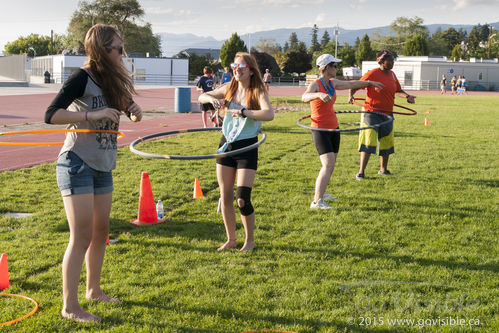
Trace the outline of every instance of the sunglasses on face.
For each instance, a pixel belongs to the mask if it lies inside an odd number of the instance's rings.
[[[338,65],[336,63],[332,63],[328,65],[332,68],[338,69]]]
[[[233,63],[230,65],[233,70],[234,68],[234,70],[238,68],[242,69],[246,68],[250,68],[250,66],[244,63],[238,63],[240,64]]]
[[[110,47],[106,47],[106,51],[107,49],[108,53],[111,53],[113,49],[116,49],[117,50],[119,54],[123,54],[123,46],[108,46]]]

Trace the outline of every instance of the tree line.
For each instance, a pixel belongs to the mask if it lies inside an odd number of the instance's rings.
[[[144,54],[148,53],[153,56],[161,55],[161,37],[152,33],[152,27],[149,22],[142,25],[135,23],[144,16],[144,12],[137,0],[84,0],[79,2],[77,10],[73,14],[67,30],[67,34],[55,34],[53,38],[33,33],[6,44],[4,52],[8,55],[25,53],[31,56],[41,56],[53,54],[84,54],[84,41],[86,33],[93,24],[102,23],[118,26],[123,38],[125,47],[128,53],[139,53]]]
[[[310,45],[308,49],[305,42],[299,40],[296,33],[292,33],[284,45],[280,45],[273,39],[262,39],[249,51],[256,57],[262,72],[268,68],[274,76],[278,76],[295,73],[307,73],[314,68],[315,60],[320,54],[329,53],[334,55],[337,49],[337,57],[341,59],[340,67],[361,66],[362,61],[375,60],[377,50],[389,49],[399,55],[414,56],[448,56],[452,61],[468,60],[472,57],[481,58],[499,58],[499,35],[487,24],[474,26],[469,33],[461,29],[457,30],[451,27],[443,31],[439,27],[431,36],[428,29],[423,24],[423,19],[416,16],[412,18],[398,17],[389,25],[390,35],[384,35],[377,29],[370,37],[366,34],[361,38],[357,38],[353,46],[345,42],[338,46],[326,30],[319,40],[317,24],[312,27]],[[135,23],[143,17],[144,12],[137,0],[82,0],[73,14],[65,35],[46,36],[35,34],[19,38],[5,46],[5,54],[27,54],[31,56],[41,56],[51,54],[84,54],[83,43],[86,33],[91,26],[97,23],[115,24],[122,33],[125,47],[128,53],[138,53],[156,56],[161,55],[161,40],[159,35],[152,34],[151,23],[140,25]],[[235,32],[222,46],[219,61],[208,56],[178,54],[177,57],[189,57],[190,75],[200,75],[204,66],[210,65],[218,69],[229,66],[238,51],[248,51],[244,42]]]

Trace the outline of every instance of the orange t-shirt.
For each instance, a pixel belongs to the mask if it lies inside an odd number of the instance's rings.
[[[334,129],[338,128],[338,122],[336,114],[334,112],[334,103],[336,100],[336,91],[334,91],[334,95],[332,97],[332,101],[326,103],[319,98],[310,101],[311,113],[311,127],[317,128],[321,128]],[[328,93],[326,89],[319,78],[315,81],[319,86],[319,91],[323,93]],[[325,82],[325,84],[329,84],[329,82]]]
[[[382,113],[390,114],[393,109],[394,101],[396,92],[401,90],[400,84],[392,70],[388,74],[384,72],[379,68],[375,68],[363,75],[360,80],[367,81],[376,81],[384,84],[384,89],[379,89],[373,86],[366,87],[367,93],[365,104],[367,110],[373,110],[373,108]]]

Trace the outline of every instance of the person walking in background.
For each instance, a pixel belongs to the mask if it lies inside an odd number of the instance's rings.
[[[319,69],[319,78],[309,85],[302,97],[303,102],[310,102],[312,127],[326,129],[338,129],[339,127],[336,115],[334,111],[334,105],[336,98],[336,90],[355,89],[371,86],[382,89],[383,85],[377,82],[371,81],[361,81],[353,80],[345,81],[335,79],[338,68],[338,63],[342,61],[329,54],[323,54],[317,58],[316,63]],[[314,199],[309,208],[332,209],[323,199],[333,200],[338,199],[325,192],[333,172],[340,145],[340,132],[312,130],[312,137],[316,147],[322,166],[316,179]]]
[[[269,92],[270,86],[271,81],[272,83],[272,76],[269,69],[266,69],[266,71],[263,77],[263,81],[264,81],[267,92]]]
[[[461,84],[462,92],[466,94],[467,94],[467,81],[464,75],[461,80]]]
[[[392,52],[388,50],[382,50],[377,55],[377,61],[380,67],[371,70],[362,76],[360,80],[374,80],[384,84],[384,89],[380,90],[373,87],[367,88],[367,97],[365,102],[364,109],[368,111],[374,111],[384,113],[393,120],[393,110],[395,95],[406,98],[408,103],[415,103],[415,96],[409,94],[402,90],[399,82],[392,69],[394,65],[394,56]],[[387,167],[390,154],[394,154],[394,142],[393,121],[385,125],[374,129],[361,130],[359,134],[359,141],[360,163],[359,171],[356,175],[356,180],[361,180],[365,179],[365,169],[369,160],[370,155],[377,152],[380,157],[380,168],[377,174],[391,176],[392,174]],[[383,122],[386,118],[374,113],[364,113],[361,117],[361,127],[369,126],[375,124]],[[350,90],[349,102],[353,102],[355,93],[357,89]]]
[[[443,74],[442,77],[440,84],[441,94],[445,94],[446,92],[446,84],[447,82],[445,74]]]
[[[222,128],[223,135],[217,153],[227,152],[243,148],[258,142],[258,134],[263,121],[271,121],[275,116],[257,64],[254,56],[244,52],[238,52],[235,56],[234,63],[231,65],[234,75],[230,83],[223,85],[216,90],[204,93],[199,98],[199,102],[213,104],[217,108],[226,107],[225,116]],[[237,183],[236,198],[246,235],[244,244],[240,251],[251,251],[254,247],[255,212],[251,200],[251,193],[257,169],[258,155],[258,147],[247,152],[228,157],[218,158],[216,167],[221,199],[221,208],[228,241],[219,247],[218,251],[236,248],[236,219],[234,207],[234,188],[235,176],[237,170]],[[223,99],[223,104],[219,101]]]
[[[230,82],[232,78],[229,67],[225,67],[224,70],[224,72],[222,78],[222,84],[224,84]]]
[[[57,181],[62,196],[70,231],[70,239],[62,263],[63,291],[63,303],[62,316],[80,322],[101,320],[101,318],[83,310],[78,301],[78,286],[83,262],[86,258],[87,281],[86,298],[90,300],[115,303],[120,301],[107,295],[101,290],[100,281],[109,228],[109,219],[112,201],[113,183],[112,170],[116,167],[117,149],[117,135],[108,133],[75,133],[67,133],[64,144],[59,154],[56,167]],[[128,115],[132,121],[140,121],[142,117],[142,109],[131,99],[135,92],[132,79],[122,61],[123,41],[117,29],[103,24],[97,24],[90,28],[86,35],[84,45],[87,58],[82,68],[75,71],[68,79],[45,113],[45,122],[49,124],[68,124],[69,129],[112,130],[117,132],[122,112]]]
[[[209,66],[205,66],[203,70],[203,76],[199,80],[197,84],[197,90],[204,93],[208,92],[213,90],[215,86],[215,82],[213,74],[213,70]],[[201,105],[203,128],[207,128],[207,112],[210,112],[210,118],[212,115],[214,110],[214,106],[210,103],[202,103]]]
[[[451,93],[452,95],[456,93],[457,85],[457,80],[456,75],[453,75],[452,79],[451,80]]]

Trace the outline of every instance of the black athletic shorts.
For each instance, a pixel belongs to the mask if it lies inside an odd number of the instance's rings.
[[[258,147],[249,151],[227,157],[217,158],[215,163],[238,169],[250,169],[257,170],[258,154]],[[236,141],[228,145],[226,152],[232,151],[243,148],[258,142],[258,137],[252,137],[254,138],[245,139]],[[222,136],[219,147],[223,146],[226,141],[226,137]]]
[[[201,107],[202,111],[206,111],[215,110],[213,105],[210,103],[203,103],[205,104],[201,104]]]
[[[317,150],[320,155],[327,153],[338,153],[340,144],[340,132],[332,132],[312,130],[312,136]]]

